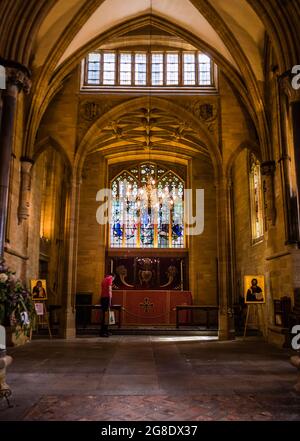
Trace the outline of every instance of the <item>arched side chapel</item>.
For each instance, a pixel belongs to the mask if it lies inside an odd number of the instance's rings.
[[[299,54],[293,23],[281,20],[281,30],[277,25],[275,8],[258,1],[242,1],[240,9],[224,10],[217,1],[184,1],[187,15],[181,19],[173,7],[168,14],[156,1],[151,12],[132,1],[132,11],[106,19],[102,18],[110,1],[87,2],[80,0],[72,12],[61,2],[42,2],[32,20],[32,29],[21,28],[13,34],[9,26],[17,17],[7,10],[4,31],[6,45],[0,44],[1,63],[6,68],[7,89],[1,92],[1,166],[1,223],[0,240],[6,265],[14,269],[25,282],[38,277],[48,279],[49,303],[61,306],[59,330],[63,337],[75,337],[76,293],[92,293],[92,303],[98,303],[99,286],[104,273],[125,253],[130,258],[183,259],[185,291],[190,291],[194,304],[219,304],[219,339],[229,339],[235,335],[234,309],[243,295],[244,275],[264,275],[266,302],[263,307],[267,325],[267,339],[282,344],[281,338],[275,326],[273,300],[288,296],[294,305],[295,294],[300,287],[298,278],[299,254],[298,148],[299,136],[296,120],[299,115],[299,93],[292,88],[290,72]],[[200,235],[187,237],[183,249],[115,250],[110,246],[109,229],[96,222],[97,191],[110,185],[117,173],[130,167],[150,162],[173,171],[181,170],[186,189],[204,188],[204,232]],[[101,88],[91,84],[84,87],[86,68],[82,59],[97,51],[102,54],[139,53],[176,53],[183,60],[178,73],[184,83],[185,73],[184,54],[203,52],[213,60],[214,87],[151,87],[138,89],[112,84]],[[249,156],[255,155],[260,172],[255,185],[249,181]],[[299,6],[291,1],[289,21],[299,13]],[[261,232],[254,238],[255,215],[261,224]],[[241,19],[243,13],[249,17],[249,25]],[[229,26],[228,13],[236,26]],[[196,23],[200,23],[205,31],[198,31]],[[188,17],[192,26],[185,27]],[[240,35],[237,24],[244,30]]]

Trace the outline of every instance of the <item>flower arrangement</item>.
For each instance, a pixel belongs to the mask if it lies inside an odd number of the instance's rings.
[[[24,334],[29,337],[30,331],[34,324],[36,316],[34,304],[31,298],[31,293],[25,288],[20,280],[16,276],[14,272],[8,271],[0,273],[0,324],[6,326],[10,326],[16,329],[16,331],[23,331]]]

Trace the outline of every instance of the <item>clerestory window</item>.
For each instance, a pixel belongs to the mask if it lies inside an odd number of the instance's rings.
[[[154,51],[150,52],[144,51],[111,51],[99,50],[91,53],[83,60],[84,72],[82,84],[83,89],[107,88],[111,87],[126,88],[170,88],[175,87],[186,88],[214,88],[216,67],[210,57],[198,51]]]

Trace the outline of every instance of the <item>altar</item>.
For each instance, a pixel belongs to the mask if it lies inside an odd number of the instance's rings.
[[[122,318],[122,325],[134,325],[138,326],[151,325],[176,325],[176,305],[192,305],[192,296],[190,291],[153,290],[113,290],[112,304],[122,305],[123,309]],[[180,320],[183,324],[187,316],[188,312],[182,310]]]

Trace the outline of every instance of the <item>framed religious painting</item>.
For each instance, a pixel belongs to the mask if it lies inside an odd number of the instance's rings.
[[[264,275],[245,275],[244,278],[244,295],[245,303],[250,304],[256,303],[257,304],[264,304],[265,302],[265,282]]]
[[[33,279],[30,281],[31,285],[31,290],[32,298],[35,300],[47,300],[47,285],[46,280],[42,279]]]
[[[44,303],[42,302],[36,302],[35,304],[34,302],[36,314],[39,316],[43,316],[44,314]]]

